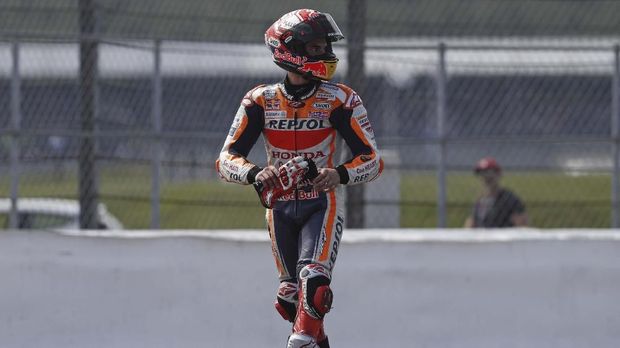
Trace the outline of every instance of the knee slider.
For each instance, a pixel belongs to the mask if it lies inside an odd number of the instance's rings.
[[[325,266],[318,264],[308,264],[301,269],[300,274],[302,300],[304,312],[317,319],[321,319],[330,311],[333,298],[333,294],[329,286],[331,282],[331,276],[330,272]]]
[[[284,281],[280,283],[277,294],[276,301],[274,305],[279,314],[287,321],[294,322],[296,314],[297,309],[298,297],[298,286],[296,282]]]

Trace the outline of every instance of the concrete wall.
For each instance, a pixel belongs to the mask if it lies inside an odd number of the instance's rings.
[[[565,231],[453,232],[392,230],[388,231],[346,231],[334,275],[335,306],[325,322],[333,347],[617,347],[620,337],[620,233],[612,231]],[[290,328],[276,313],[272,305],[277,284],[274,264],[265,232],[138,231],[103,235],[97,232],[89,233],[100,238],[78,237],[51,232],[1,231],[0,236],[0,347],[102,347],[284,347]]]

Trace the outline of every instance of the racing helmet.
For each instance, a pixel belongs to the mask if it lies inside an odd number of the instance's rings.
[[[272,53],[273,61],[279,66],[284,69],[314,80],[330,80],[335,72],[338,60],[332,49],[332,42],[344,39],[343,35],[330,14],[310,9],[300,9],[288,13],[284,15],[270,26],[265,33],[265,43]],[[325,38],[327,45],[324,54],[317,56],[311,56],[306,52],[305,45],[311,41],[320,38]]]

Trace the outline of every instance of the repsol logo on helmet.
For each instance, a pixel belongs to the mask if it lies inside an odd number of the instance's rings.
[[[266,128],[272,129],[285,130],[310,130],[327,128],[325,125],[324,120],[320,119],[280,119],[278,120],[271,120],[266,124]]]

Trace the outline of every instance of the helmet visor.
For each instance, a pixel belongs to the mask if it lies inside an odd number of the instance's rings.
[[[318,38],[324,38],[329,42],[333,42],[345,38],[330,14],[325,13],[321,13],[310,20],[300,23],[293,28],[292,29],[294,38],[303,43],[307,43]]]
[[[319,19],[320,25],[324,28],[327,38],[331,42],[337,41],[345,38],[344,36],[331,15],[325,12]]]

